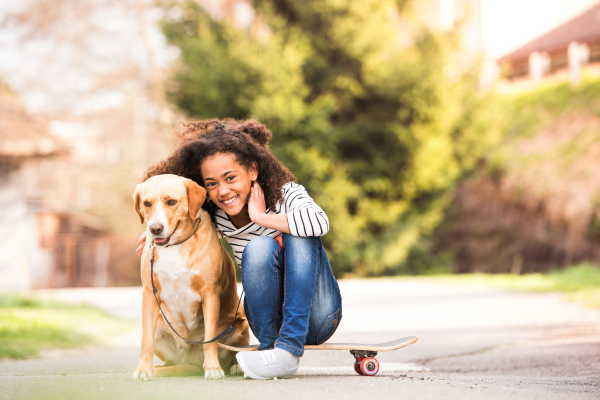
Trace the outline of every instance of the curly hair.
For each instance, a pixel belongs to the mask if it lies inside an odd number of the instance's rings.
[[[239,164],[248,169],[256,162],[258,166],[258,175],[257,180],[264,192],[267,210],[276,211],[276,204],[284,199],[281,188],[287,183],[296,181],[295,177],[269,150],[268,143],[272,135],[271,131],[254,119],[241,121],[230,119],[221,120],[217,119],[204,121],[196,121],[183,124],[185,129],[177,134],[181,141],[178,147],[172,155],[152,166],[145,173],[144,181],[153,176],[163,174],[174,174],[188,178],[205,187],[200,167],[203,160],[217,153],[232,153]],[[214,203],[206,201],[203,206],[213,217],[217,207]]]

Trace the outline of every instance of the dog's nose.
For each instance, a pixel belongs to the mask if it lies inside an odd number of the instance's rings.
[[[155,223],[150,226],[150,230],[153,235],[157,235],[161,234],[164,228],[162,227],[164,226],[158,223]]]

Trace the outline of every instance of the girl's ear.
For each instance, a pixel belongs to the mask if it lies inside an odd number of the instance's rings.
[[[252,181],[256,181],[258,176],[258,165],[256,161],[255,160],[250,168],[250,176]]]

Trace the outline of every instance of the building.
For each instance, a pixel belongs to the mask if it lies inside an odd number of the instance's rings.
[[[38,188],[37,179],[27,172],[34,165],[36,170],[49,158],[67,153],[67,147],[47,132],[46,122],[27,113],[6,88],[0,86],[0,222],[0,270],[3,278],[0,282],[0,290],[20,290],[43,287],[86,286],[100,286],[108,284],[109,245],[101,221],[93,217],[73,214],[57,205],[49,203]]]
[[[507,80],[514,82],[525,80],[536,83],[546,78],[559,75],[568,77],[574,85],[578,84],[582,68],[586,64],[594,67],[600,66],[600,2],[582,13],[513,51],[498,60]]]

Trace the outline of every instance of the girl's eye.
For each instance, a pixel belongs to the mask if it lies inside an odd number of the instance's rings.
[[[172,206],[176,205],[178,203],[176,202],[178,201],[171,199],[167,201],[167,205]]]
[[[230,181],[234,179],[236,177],[232,175],[229,176],[225,179],[229,181]]]
[[[151,207],[151,203],[147,201],[146,201],[143,203],[145,207]]]
[[[216,184],[213,182],[209,182],[211,183],[207,183],[206,185],[207,189],[209,187],[212,187]]]

